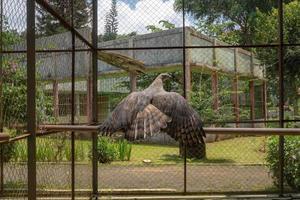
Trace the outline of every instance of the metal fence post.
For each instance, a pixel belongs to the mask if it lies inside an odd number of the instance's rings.
[[[76,110],[75,103],[75,34],[73,30],[72,33],[71,31],[72,35],[71,41],[72,47],[72,55],[71,53],[72,58],[71,69],[72,69],[71,76],[71,119],[71,124],[74,125],[75,121],[75,108]],[[71,199],[74,200],[75,198],[75,134],[72,130],[71,135]],[[73,29],[74,27],[74,0],[71,0],[70,2],[71,16],[71,25]]]
[[[98,76],[97,55],[97,51],[98,23],[98,4],[97,0],[93,0],[92,13],[93,11],[92,20],[92,47],[93,45],[92,54],[92,121],[93,123],[97,123],[98,119],[98,104],[97,106],[98,98],[98,92],[97,85],[98,81],[97,80]],[[92,161],[93,171],[92,169],[93,174],[92,181],[93,195],[97,200],[98,194],[98,170],[97,149],[97,132],[92,133],[92,157],[93,157]]]
[[[0,144],[0,196],[3,196],[4,188],[4,176],[3,178],[4,174],[4,163],[3,152],[4,154],[3,150],[4,144]]]
[[[30,134],[28,138],[28,146],[27,144],[28,152],[28,200],[36,200],[36,98],[36,72],[35,65],[36,61],[35,52],[35,0],[27,0],[27,129]]]
[[[182,4],[183,10],[182,8],[183,24],[183,39],[182,37],[183,43],[183,80],[184,88],[183,86],[184,92],[184,97],[187,98],[188,98],[188,91],[186,91],[190,88],[187,88],[187,81],[191,81],[186,79],[188,78],[186,77],[191,77],[186,74],[191,72],[189,71],[187,71],[186,66],[187,65],[186,60],[186,36],[185,19],[185,14],[186,16],[185,9],[185,0],[182,0]],[[187,158],[186,160],[187,154],[187,147],[186,142],[183,147],[184,149],[184,186],[184,194],[188,193],[187,192]]]
[[[278,14],[279,34],[279,40],[278,53],[279,63],[278,61],[279,67],[279,114],[280,128],[284,128],[284,66],[283,59],[284,55],[283,42],[283,0],[278,0]],[[279,171],[280,169],[279,184],[280,190],[279,195],[283,197],[284,191],[284,136],[279,136]]]

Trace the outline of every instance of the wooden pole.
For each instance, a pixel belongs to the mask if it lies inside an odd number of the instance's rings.
[[[213,71],[211,75],[211,85],[212,89],[213,103],[212,101],[213,106],[213,110],[218,110],[219,106],[218,88],[218,73],[215,71]]]
[[[88,123],[92,123],[93,120],[91,119],[93,118],[92,115],[92,95],[93,97],[92,90],[92,81],[91,74],[89,74],[87,81],[87,105],[86,103],[87,115]]]
[[[250,116],[251,120],[255,120],[255,93],[254,80],[250,80],[249,84],[250,98]],[[255,125],[253,122],[252,125],[253,129],[255,126]]]
[[[185,77],[184,85],[185,83],[184,88],[185,89],[184,94],[185,98],[189,101],[190,99],[191,89],[192,91],[191,84],[192,80],[191,73],[191,49],[185,48],[184,49],[184,79]],[[188,33],[188,29],[184,28],[183,30],[184,32],[185,44],[183,45],[190,45],[191,43],[191,36],[189,31]]]
[[[55,80],[53,82],[53,99],[54,111],[54,115],[55,119],[58,119],[59,115],[59,93],[58,82],[59,81]]]
[[[239,102],[238,85],[239,81],[238,76],[239,65],[238,54],[238,48],[235,48],[234,51],[234,68],[236,75],[233,81],[233,100],[234,110],[235,118],[236,122],[237,122],[240,120],[240,113]],[[236,128],[237,127],[241,126],[240,125],[239,123],[236,123]]]
[[[137,74],[134,72],[130,72],[130,91],[133,92],[137,91]]]
[[[262,83],[262,105],[263,115],[263,119],[266,121],[267,119],[267,84],[265,80]],[[266,124],[265,122],[265,127],[266,125]]]
[[[232,97],[233,96],[232,100],[233,104],[233,109],[235,116],[235,118],[236,122],[240,121],[239,103],[238,86],[238,77],[236,76],[233,80],[233,93]],[[239,123],[236,123],[236,127],[239,127]]]

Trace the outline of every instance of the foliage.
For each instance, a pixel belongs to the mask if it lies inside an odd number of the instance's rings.
[[[20,55],[14,55],[16,56],[3,57],[2,61],[2,65],[0,69],[0,101],[1,99],[0,108],[0,130],[4,127],[13,128],[17,125],[25,124],[27,113],[26,114],[27,107],[27,82],[26,61],[24,56]],[[37,121],[38,123],[42,121],[50,121],[53,110],[52,109],[52,99],[45,94],[43,90],[45,86],[41,83],[38,83],[36,87],[36,99]],[[22,41],[23,35],[14,30],[11,30],[5,19],[4,22],[2,36],[3,46],[8,49],[14,44]],[[39,77],[39,74],[36,75]]]
[[[154,25],[147,25],[146,28],[147,30],[152,32],[152,33],[164,31],[162,30],[168,30],[173,29],[175,28],[175,24],[172,23],[166,20],[160,20],[159,23],[160,24],[162,25],[162,28],[160,28]]]
[[[37,7],[37,13],[38,11],[37,20],[37,31],[38,35],[42,36],[46,36],[55,34],[63,32],[65,32],[65,30],[59,21],[50,14],[40,7]],[[73,1],[74,9],[74,27],[78,29],[82,28],[87,27],[87,26],[89,22],[89,9],[88,11],[89,4],[87,0],[75,0]],[[50,0],[46,2],[49,3],[52,8],[60,14],[60,16],[67,20],[69,23],[71,20],[71,13],[72,11],[70,5],[71,1],[51,0]]]
[[[268,0],[253,0],[249,1],[241,0],[213,0],[215,1],[207,0],[190,0],[185,2],[186,10],[199,21],[198,27],[200,31],[207,31],[214,34],[218,37],[229,40],[223,42],[231,42],[241,44],[252,44],[254,41],[252,36],[254,32],[254,26],[256,14],[257,9],[264,13],[268,13],[272,8],[277,6],[277,2]],[[182,0],[175,0],[174,6],[176,11],[181,11],[183,3]],[[293,0],[284,0],[284,2],[290,2]]]
[[[119,160],[123,161],[127,160],[125,161],[130,161],[132,148],[132,145],[128,143],[128,141],[124,139],[122,139],[117,142],[118,152],[118,154]]]
[[[5,127],[12,128],[16,125],[25,123],[27,115],[26,111],[27,107],[27,86],[26,69],[23,63],[25,58],[13,58],[9,60],[7,59],[3,61],[3,79],[2,77],[3,85],[2,97],[3,103],[3,122]],[[37,84],[36,98],[36,102],[37,118],[38,123],[42,121],[50,121],[53,112],[52,99],[44,93],[43,88],[44,87],[41,82],[40,84]]]
[[[285,180],[291,188],[298,190],[300,190],[300,137],[298,136],[287,136],[285,137],[284,162],[284,178]],[[268,139],[267,148],[268,148],[266,157],[267,165],[271,171],[274,179],[275,184],[278,185],[279,183],[279,172],[280,174],[279,165],[279,141],[278,137],[274,136],[273,136]]]
[[[97,149],[97,158],[100,163],[110,163],[116,159],[117,157],[117,153],[118,153],[112,139],[108,137],[100,137],[98,138]]]
[[[117,9],[117,0],[112,0],[111,5],[111,7],[109,11],[106,16],[105,21],[105,32],[103,38],[104,41],[113,40],[117,38],[118,30],[118,22],[117,18],[118,14]]]
[[[298,111],[297,92],[298,88],[300,84],[300,68],[298,67],[300,63],[300,49],[296,47],[289,47],[285,48],[284,55],[284,65],[285,69],[284,72],[286,97],[285,101],[290,100],[293,105],[296,112]],[[256,41],[259,43],[267,43],[269,44],[278,42],[278,30],[277,26],[278,20],[278,10],[273,8],[269,15],[258,10],[257,15],[255,26],[255,32],[254,36]],[[300,43],[300,0],[294,0],[293,2],[284,5],[284,21],[283,25],[284,31],[284,43]],[[271,49],[259,48],[256,50],[259,59],[267,66],[267,77],[269,80],[268,87],[271,93],[276,94],[278,85],[278,69],[277,65],[278,61],[278,53],[276,49]],[[276,97],[274,101],[279,101]]]

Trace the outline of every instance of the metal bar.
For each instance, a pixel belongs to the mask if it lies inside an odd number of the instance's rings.
[[[205,132],[209,134],[216,134],[214,133],[222,134],[222,132],[225,134],[242,134],[240,135],[247,134],[252,134],[257,135],[255,134],[264,135],[299,135],[300,131],[300,128],[204,128]],[[49,131],[56,131],[60,132],[69,131],[92,132],[98,131],[101,125],[49,125],[44,125],[39,127],[43,127],[44,130]]]
[[[279,37],[278,56],[279,60],[278,65],[278,69],[279,69],[278,73],[279,77],[279,118],[280,128],[284,128],[284,76],[284,65],[283,61],[284,57],[283,40],[283,30],[283,0],[278,0],[278,25],[279,23],[278,31]],[[279,139],[279,189],[280,187],[279,194],[281,196],[283,196],[284,192],[284,136],[280,136]]]
[[[98,104],[97,106],[98,98],[98,72],[97,57],[98,35],[98,1],[94,0],[92,6],[92,13],[93,11],[92,20],[92,44],[93,48],[92,55],[92,122],[97,124],[98,120]],[[98,198],[98,169],[97,150],[97,143],[98,139],[97,132],[93,132],[92,135],[92,194],[97,200]]]
[[[100,126],[101,125],[41,125],[38,127],[45,130],[49,130],[62,131],[60,132],[67,131],[75,131],[73,132],[85,131],[89,132],[90,131],[98,131]]]
[[[2,55],[3,47],[3,0],[1,0],[0,7],[0,41],[0,52],[1,50],[0,57],[0,132],[3,132],[3,128],[4,124],[3,120],[3,53]]]
[[[36,50],[36,53],[57,53],[64,52],[69,53],[73,51],[72,49],[50,49],[46,50]],[[1,52],[4,54],[11,54],[24,53],[28,52],[25,50],[5,50]],[[76,52],[88,52],[92,50],[90,49],[86,49],[82,48],[84,49],[75,49]]]
[[[257,119],[253,121],[251,120],[246,120],[234,121],[236,120],[232,121],[204,121],[204,124],[215,124],[213,123],[217,124],[222,123],[222,124],[227,123],[279,123],[279,120],[263,120],[263,119],[261,120]],[[294,120],[284,120],[284,122],[300,122],[300,119],[296,119]],[[85,125],[87,126],[91,124],[89,123],[74,123],[74,125]],[[58,125],[68,125],[70,124],[60,123],[55,124]],[[46,124],[39,127],[42,128],[45,126],[49,126]],[[24,127],[19,127],[22,128]],[[50,123],[49,125],[51,125]]]
[[[4,144],[0,144],[0,196],[3,196],[4,188],[4,160],[3,156],[4,152],[3,150]]]
[[[300,129],[298,128],[246,128],[204,128],[204,131],[208,134],[226,134],[247,135],[288,135],[295,136],[300,135]],[[60,132],[67,132],[71,130],[71,129],[65,129],[67,130],[61,129],[62,130],[52,129],[50,127],[48,131],[46,127],[46,131],[36,132],[36,136],[39,137],[54,134],[56,134]],[[29,137],[32,134],[26,133],[25,133],[21,135],[10,139],[6,141],[1,141],[0,144],[3,144],[15,142]],[[76,131],[85,132],[89,133],[94,132],[99,129],[99,126],[90,126],[90,129],[81,129],[77,127],[75,127],[79,125],[74,125],[73,129],[72,130]]]
[[[94,48],[92,44],[88,41],[71,25],[62,17],[61,18],[60,14],[55,11],[47,2],[48,1],[42,0],[35,0],[36,2],[52,15],[57,19],[58,19],[61,24],[67,29],[73,33],[83,42],[92,49]]]
[[[186,62],[186,36],[185,19],[185,0],[182,0],[182,4],[183,10],[182,8],[183,26],[183,39],[182,37],[183,43],[183,49],[182,47],[183,53],[183,79],[184,85],[183,89],[184,93],[184,98],[188,99],[186,98],[188,97],[187,90],[187,71],[186,67],[187,63]],[[187,190],[187,146],[185,142],[183,149],[184,148],[184,185],[184,194],[186,194]]]
[[[36,200],[36,71],[35,66],[36,62],[35,51],[35,0],[27,0],[27,129],[30,134],[28,138],[27,153],[28,151],[28,200]]]
[[[71,31],[72,35],[71,41],[72,47],[72,55],[71,53],[72,58],[71,69],[72,69],[71,76],[71,124],[74,125],[75,119],[75,34],[73,30],[72,33]],[[75,134],[73,130],[71,133],[71,199],[74,200],[75,198]],[[74,28],[74,0],[70,0],[71,16],[71,27]]]
[[[204,121],[204,124],[208,125],[211,124],[221,124],[232,123],[236,123],[240,124],[243,123],[279,123],[279,120],[260,120],[254,119],[256,120],[248,120],[232,121]],[[300,120],[282,120],[285,122],[300,122]]]
[[[204,131],[208,134],[227,134],[246,135],[291,135],[293,136],[300,135],[300,128],[204,128]]]

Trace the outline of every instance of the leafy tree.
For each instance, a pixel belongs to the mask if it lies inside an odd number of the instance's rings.
[[[175,24],[172,23],[166,20],[161,20],[160,19],[159,24],[161,24],[164,29],[158,27],[154,25],[150,25],[146,26],[146,28],[147,30],[152,32],[152,33],[156,32],[160,32],[164,30],[168,30],[173,29],[175,28]]]
[[[112,0],[111,5],[110,11],[107,13],[105,21],[105,32],[103,38],[104,41],[113,40],[117,38],[118,30],[118,22],[117,18],[118,14],[117,9],[117,0]]]
[[[198,21],[198,29],[202,32],[208,33],[210,35],[214,36],[219,37],[227,42],[242,44],[250,44],[254,43],[252,35],[254,32],[254,26],[256,14],[257,9],[264,13],[271,12],[272,8],[277,6],[277,1],[269,0],[202,0],[190,0],[185,2],[186,11],[196,18]],[[175,0],[174,6],[176,11],[181,11],[183,6],[182,0]],[[284,2],[290,2],[293,0],[284,0]]]
[[[157,32],[161,32],[162,30],[162,29],[157,27],[154,25],[147,25],[146,28],[147,30],[153,32],[151,33]]]
[[[163,27],[169,30],[172,29],[176,28],[175,27],[175,24],[172,23],[166,20],[161,20],[160,19],[159,24],[162,24]]]
[[[25,60],[24,56],[20,56],[18,53],[13,56],[7,57],[2,57],[2,62],[0,68],[0,74],[1,72],[0,81],[0,129],[3,129],[3,127],[12,128],[16,125],[24,124],[26,121],[26,112],[27,102],[26,100],[27,84],[26,67],[24,66]],[[39,83],[37,86],[37,95],[36,99],[37,107],[37,118],[38,122],[43,121],[49,121],[52,114],[52,101],[50,97],[46,96],[43,90],[43,85]],[[2,31],[2,48],[9,49],[13,45],[21,41],[23,37],[16,30],[11,30],[4,19],[4,25]]]
[[[51,35],[63,32],[65,32],[65,30],[61,25],[59,21],[46,11],[38,6],[37,10],[38,14],[37,15],[37,31],[39,35],[44,36]],[[89,13],[88,9],[89,5],[87,0],[74,0],[74,27],[78,29],[82,28],[87,27],[87,26],[89,22]],[[49,5],[63,17],[66,21],[71,22],[71,14],[70,1],[50,0],[48,0]]]
[[[286,101],[290,100],[294,107],[295,114],[298,114],[298,96],[297,91],[300,86],[300,49],[296,47],[288,47],[284,49],[284,65],[285,69],[284,74],[286,93],[285,92]],[[277,29],[278,10],[274,8],[269,15],[268,14],[258,11],[256,20],[255,29],[255,40],[262,43],[278,43],[278,27]],[[296,0],[284,5],[284,43],[300,43],[300,1]],[[276,49],[257,48],[257,54],[259,58],[263,63],[267,65],[267,73],[269,81],[270,88],[272,93],[276,94],[278,87],[278,70],[277,66],[278,62],[278,55]]]

